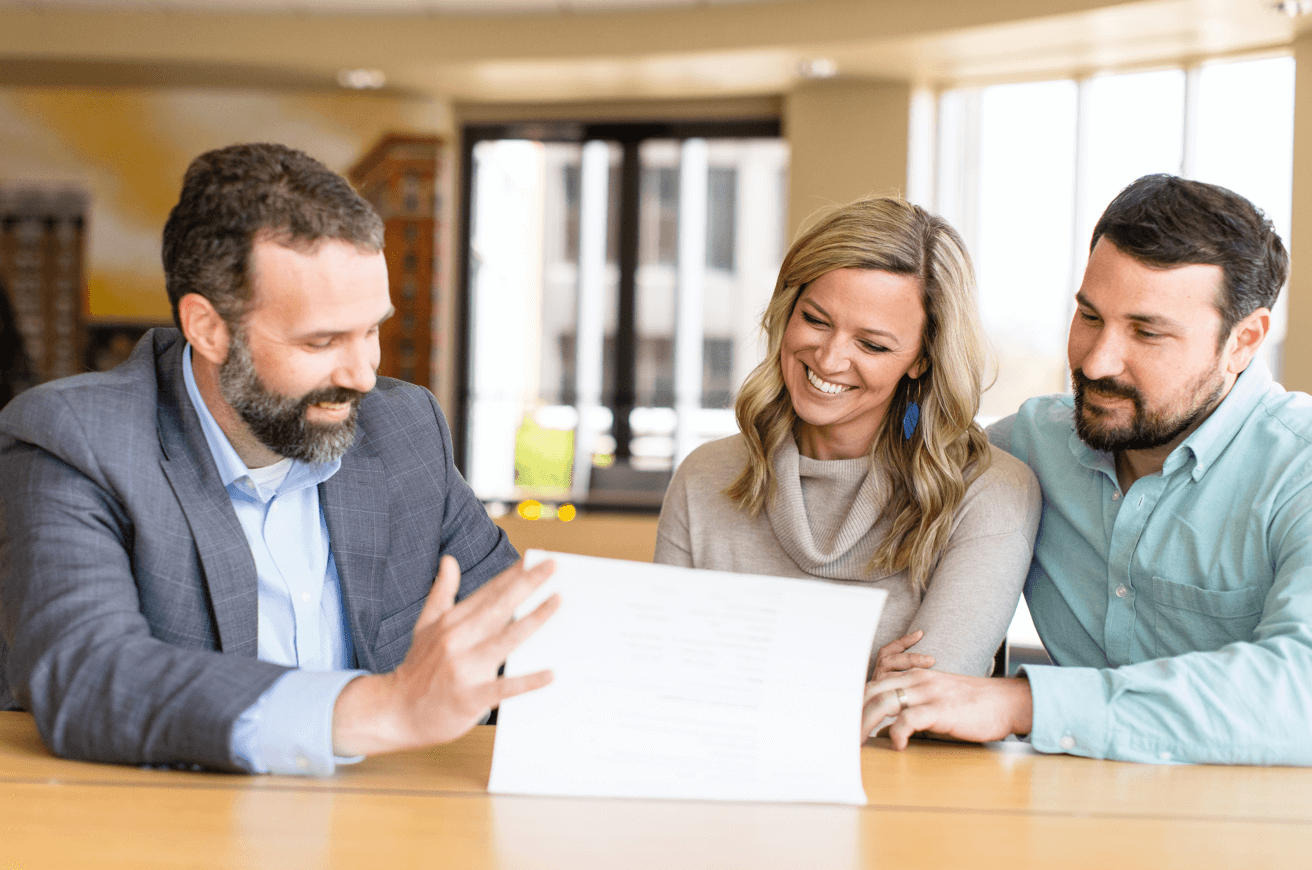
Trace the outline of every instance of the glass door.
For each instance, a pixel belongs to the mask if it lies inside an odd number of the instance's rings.
[[[788,150],[773,121],[713,125],[577,125],[471,128],[466,131],[467,188],[463,399],[458,427],[467,479],[485,502],[537,501],[633,509],[657,508],[672,469],[695,445],[733,433],[732,396],[761,353],[757,330],[784,249]]]

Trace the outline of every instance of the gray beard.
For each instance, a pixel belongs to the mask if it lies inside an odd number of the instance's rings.
[[[227,358],[219,370],[219,386],[222,397],[238,414],[258,440],[267,448],[281,456],[313,464],[328,463],[341,458],[354,443],[359,405],[364,393],[340,387],[331,387],[312,391],[299,398],[281,395],[268,389],[260,379],[241,328],[230,328],[232,337]],[[306,416],[309,406],[321,402],[339,403],[348,401],[353,404],[347,420],[331,423],[311,423]]]

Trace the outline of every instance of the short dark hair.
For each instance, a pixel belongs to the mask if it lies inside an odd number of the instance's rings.
[[[355,192],[344,178],[301,151],[275,144],[257,143],[231,146],[201,154],[187,169],[178,203],[173,207],[164,229],[162,255],[167,290],[175,322],[181,327],[177,309],[183,296],[194,292],[206,298],[229,324],[239,324],[250,301],[249,259],[256,238],[265,238],[288,247],[309,249],[322,239],[347,240],[363,250],[382,251],[383,223],[370,204]]]
[[[1235,324],[1259,308],[1272,308],[1288,275],[1288,253],[1269,219],[1247,199],[1223,187],[1164,174],[1141,176],[1119,193],[1104,212],[1093,231],[1090,252],[1104,236],[1121,251],[1150,266],[1169,267],[1190,264],[1220,265],[1224,276],[1221,297],[1216,301],[1222,320],[1219,341],[1224,344]]]

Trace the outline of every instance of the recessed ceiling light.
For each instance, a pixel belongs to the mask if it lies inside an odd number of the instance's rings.
[[[382,70],[374,69],[362,69],[343,69],[338,72],[337,79],[340,85],[345,88],[356,89],[380,89],[386,84],[386,77]]]
[[[1274,3],[1272,7],[1274,10],[1282,13],[1292,18],[1312,13],[1312,0],[1279,0],[1279,2]]]
[[[836,76],[838,72],[838,65],[834,60],[824,57],[817,57],[803,60],[798,63],[798,73],[802,78],[811,79],[824,79]]]

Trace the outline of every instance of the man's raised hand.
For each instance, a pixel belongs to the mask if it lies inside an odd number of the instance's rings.
[[[459,603],[454,603],[461,572],[454,557],[443,556],[436,579],[415,626],[411,647],[404,661],[391,673],[364,676],[349,682],[337,698],[333,719],[334,752],[338,755],[366,755],[445,743],[462,736],[505,698],[547,685],[552,679],[549,670],[516,677],[497,677],[497,672],[509,653],[540,627],[558,607],[558,596],[551,596],[523,619],[513,620],[514,610],[548,579],[555,567],[550,560],[526,570],[522,559]]]

